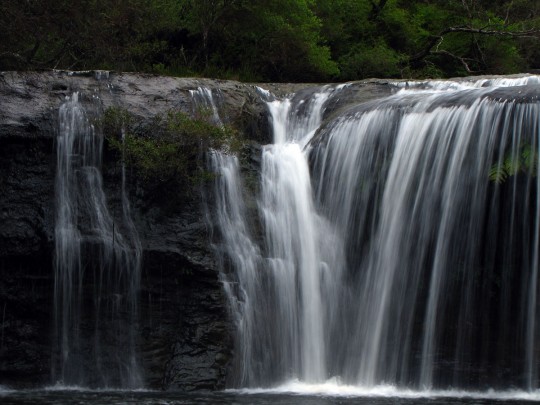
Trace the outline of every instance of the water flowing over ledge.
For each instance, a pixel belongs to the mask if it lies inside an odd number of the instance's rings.
[[[537,322],[538,255],[540,227],[540,206],[537,163],[540,133],[538,76],[459,82],[397,83],[394,95],[355,106],[321,125],[327,108],[349,85],[326,86],[282,99],[267,98],[275,142],[263,148],[258,209],[260,223],[255,226],[244,212],[241,172],[227,163],[228,171],[215,186],[222,201],[217,216],[232,272],[225,272],[225,281],[238,329],[234,384],[238,387],[274,386],[293,377],[306,387],[316,387],[330,376],[339,376],[347,387],[377,387],[388,383],[399,391],[427,387],[429,391],[451,386],[473,391],[480,385],[502,390],[517,386],[532,392],[538,387]],[[504,182],[496,176],[501,173],[506,163],[510,180]],[[258,226],[263,229],[260,243],[252,230]]]
[[[57,158],[56,197],[57,213],[55,231],[55,333],[59,360],[53,358],[53,378],[67,384],[129,387],[134,388],[142,386],[143,382],[135,350],[135,331],[138,314],[138,299],[142,250],[139,238],[131,217],[130,207],[125,188],[125,167],[122,168],[122,201],[123,223],[115,223],[108,209],[101,173],[103,137],[90,122],[86,109],[79,100],[79,94],[75,93],[59,108],[59,127],[57,145]],[[81,324],[89,319],[94,325],[91,338],[81,336]],[[92,300],[94,305],[91,311],[83,312],[85,300]],[[86,283],[92,283],[95,287],[92,293],[82,286]],[[93,273],[93,277],[87,277],[84,273]],[[86,347],[88,340],[92,342],[90,348]],[[127,319],[122,315],[128,313]]]
[[[457,392],[536,395],[538,384],[538,163],[538,76],[414,83],[372,81],[342,85],[266,87],[208,80],[141,77],[120,74],[78,75],[0,73],[0,92],[12,95],[0,98],[0,139],[6,147],[0,155],[7,192],[0,195],[3,224],[0,230],[1,287],[24,286],[10,291],[2,309],[2,364],[17,367],[18,377],[1,368],[3,387],[41,387],[51,382],[50,357],[52,345],[62,358],[62,330],[69,332],[64,384],[129,387],[135,385],[116,366],[131,370],[129,344],[123,345],[127,359],[105,370],[93,360],[100,347],[114,347],[107,338],[102,345],[90,337],[121,331],[123,342],[129,342],[128,324],[137,323],[135,354],[149,387],[160,389],[272,389],[293,381],[307,391],[339,381],[338,386],[389,392]],[[101,155],[99,132],[92,133],[93,109],[105,106],[125,106],[148,123],[155,113],[177,109],[189,114],[201,107],[212,114],[207,117],[218,126],[240,121],[249,135],[246,147],[236,155],[229,150],[214,150],[205,157],[214,174],[203,205],[197,193],[166,215],[139,190],[118,157]],[[57,310],[52,309],[52,251],[57,241],[67,253],[65,263],[92,253],[92,269],[113,268],[110,257],[129,256],[124,263],[137,263],[138,235],[143,256],[138,323],[129,315],[129,304],[116,316],[101,306],[105,321],[94,322],[92,315],[101,297],[128,296],[126,283],[110,284],[112,295],[92,291],[82,308],[74,298],[80,283],[58,285]],[[66,100],[66,113],[84,105],[79,123],[82,149],[73,153],[56,153],[60,105]],[[56,171],[76,173],[75,198],[54,196]],[[81,215],[57,222],[56,207],[80,205]],[[79,373],[76,353],[79,345],[92,360]],[[72,238],[54,238],[55,223],[62,230],[79,229]],[[63,365],[55,363],[53,383],[61,378]],[[79,329],[75,317],[79,307],[86,314]],[[73,159],[70,165],[57,164],[58,155]],[[125,243],[125,249],[116,243],[117,230]],[[58,181],[57,191],[74,185]],[[117,362],[102,354],[103,365]],[[234,353],[229,345],[230,333],[234,334]],[[84,332],[78,346],[76,330]],[[47,314],[57,313],[57,324]],[[213,232],[210,245],[207,223]]]

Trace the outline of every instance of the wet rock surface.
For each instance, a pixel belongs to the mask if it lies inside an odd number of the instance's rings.
[[[21,256],[3,257],[0,261],[0,375],[1,385],[18,387],[41,386],[50,384],[51,331],[52,317],[52,290],[53,286],[52,257],[45,255],[36,254]]]
[[[219,80],[162,77],[153,75],[98,72],[54,72],[0,72],[0,380],[0,384],[16,387],[42,386],[51,382],[51,327],[53,323],[54,277],[53,261],[54,249],[56,151],[55,141],[58,109],[67,96],[79,91],[86,106],[99,112],[113,106],[124,108],[143,121],[173,109],[194,112],[194,106],[190,91],[204,85],[220,93],[220,113],[243,132],[248,141],[244,153],[243,170],[256,177],[262,144],[269,143],[271,137],[265,103],[255,85]],[[135,224],[142,242],[143,252],[138,344],[146,383],[149,388],[189,390],[224,388],[227,371],[232,354],[232,325],[211,244],[211,226],[208,222],[206,203],[212,206],[212,193],[195,187],[179,191],[180,198],[173,200],[141,189],[134,174],[128,172],[127,185]],[[383,81],[350,84],[349,89],[329,104],[327,116],[352,104],[389,94],[393,90]],[[120,163],[112,156],[105,155],[103,170],[104,184],[112,216],[121,217],[121,186]],[[279,96],[313,85],[260,84]]]

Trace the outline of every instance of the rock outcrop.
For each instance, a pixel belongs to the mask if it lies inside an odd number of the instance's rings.
[[[67,96],[78,91],[86,104],[102,110],[114,106],[124,108],[143,121],[172,109],[192,112],[194,107],[190,91],[202,86],[220,91],[223,116],[242,130],[249,142],[246,154],[253,154],[249,170],[256,170],[260,145],[271,141],[265,103],[254,85],[219,80],[174,78],[139,74],[119,74],[104,72],[54,72],[0,72],[0,384],[14,387],[41,386],[51,383],[51,327],[53,323],[55,191],[56,152],[55,143],[58,109]],[[213,253],[205,206],[199,189],[191,189],[178,201],[168,201],[144,192],[132,176],[128,176],[128,187],[134,219],[143,247],[143,268],[140,297],[139,349],[148,388],[189,390],[223,388],[232,351],[232,325]],[[392,91],[385,81],[374,81],[369,83],[356,83],[331,103],[327,116],[332,117],[332,111],[345,109],[351,103],[383,96]],[[103,168],[104,185],[112,215],[121,215],[120,164],[112,156],[105,157]],[[278,95],[305,88],[310,85],[263,85]]]

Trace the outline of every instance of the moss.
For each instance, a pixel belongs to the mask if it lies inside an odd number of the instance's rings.
[[[106,110],[102,120],[103,130],[109,147],[121,155],[127,166],[133,169],[140,180],[147,185],[158,186],[175,186],[200,184],[213,179],[212,174],[206,171],[202,163],[205,153],[211,149],[219,149],[234,153],[240,150],[243,144],[239,132],[230,126],[219,126],[212,123],[210,112],[202,110],[197,112],[194,117],[180,111],[170,111],[166,114],[154,116],[150,123],[144,124],[136,119],[127,110],[114,107]]]

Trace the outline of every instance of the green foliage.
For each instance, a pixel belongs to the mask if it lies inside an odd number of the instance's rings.
[[[110,108],[105,111],[102,123],[105,136],[111,148],[122,155],[124,161],[129,167],[133,168],[141,180],[148,184],[177,186],[183,184],[195,184],[208,179],[210,175],[200,165],[201,159],[209,149],[219,149],[235,153],[241,148],[243,144],[237,131],[229,126],[217,126],[211,123],[209,114],[205,111],[198,112],[196,117],[192,117],[180,111],[169,111],[165,116],[157,115],[148,126],[142,126],[126,110],[118,108]]]
[[[527,173],[536,176],[538,168],[538,153],[530,144],[526,144],[517,150],[504,156],[501,161],[493,165],[492,166],[489,171],[489,179],[494,182],[500,184],[506,181],[508,177],[515,176],[520,173]]]
[[[48,68],[134,70],[174,75],[207,76],[255,81],[324,81],[361,79],[367,77],[395,77],[452,76],[476,73],[507,73],[540,68],[540,2],[532,0],[275,0],[256,1],[241,0],[1,0],[0,8],[0,70]],[[537,29],[530,35],[498,35],[498,33],[516,33]],[[447,31],[451,27],[471,28],[470,31]]]
[[[4,69],[43,68],[95,69],[143,70],[167,50],[168,42],[158,34],[172,28],[177,24],[171,17],[175,12],[175,1],[165,0],[36,0],[29,1],[10,0],[3,0],[0,4],[0,64]]]
[[[265,2],[240,1],[234,2],[233,14],[223,25],[221,30],[222,48],[215,53],[215,64],[222,63],[244,71],[249,70],[257,72],[266,79],[277,80],[311,81],[321,80],[338,74],[337,64],[331,60],[330,50],[325,45],[320,33],[321,22],[311,9],[313,2],[304,0],[270,0]]]
[[[340,59],[341,75],[342,80],[353,80],[359,77],[400,77],[399,62],[401,57],[397,52],[390,48],[382,41],[370,47],[364,46],[356,46],[352,48],[351,52],[345,55]]]

